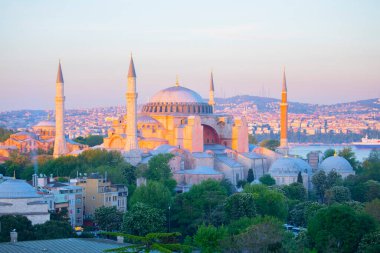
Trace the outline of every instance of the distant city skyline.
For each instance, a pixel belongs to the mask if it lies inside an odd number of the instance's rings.
[[[98,1],[0,1],[0,56],[0,111],[24,109],[54,109],[55,85],[58,62],[61,58],[65,87],[66,105],[67,109],[119,105],[124,105],[130,52],[133,52],[137,77],[138,104],[142,104],[160,90],[174,84],[178,74],[180,84],[198,92],[207,99],[210,73],[213,69],[216,97],[229,97],[237,95],[254,95],[281,98],[282,66],[286,66],[289,101],[323,104],[331,104],[380,97],[380,30],[379,1],[261,1],[193,1],[189,2],[167,1],[114,1],[110,2]]]

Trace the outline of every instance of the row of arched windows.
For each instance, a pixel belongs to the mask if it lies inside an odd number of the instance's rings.
[[[164,113],[188,113],[193,114],[191,113],[200,114],[211,114],[213,113],[212,106],[211,106],[207,104],[177,104],[179,103],[171,104],[149,103],[149,104],[143,106],[142,112]]]

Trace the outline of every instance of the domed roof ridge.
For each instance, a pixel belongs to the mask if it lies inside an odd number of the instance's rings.
[[[158,92],[150,99],[150,103],[206,103],[200,95],[196,92],[188,88],[181,86],[173,86],[162,90]]]
[[[348,173],[354,173],[353,168],[349,162],[343,157],[334,155],[324,159],[320,165],[320,169],[323,170],[328,173],[333,170],[334,170],[339,173],[343,172]]]
[[[310,165],[302,159],[293,157],[283,157],[278,159],[273,162],[269,169],[269,173],[272,174],[281,173],[285,173],[298,174],[298,172],[308,173],[308,174],[312,173],[312,169]]]

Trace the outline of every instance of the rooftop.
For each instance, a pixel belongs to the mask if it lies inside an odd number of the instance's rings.
[[[6,243],[0,243],[0,252],[5,253],[42,253],[40,252],[55,253],[79,252],[84,253],[103,253],[105,250],[115,248],[122,246],[126,246],[128,244],[117,244],[115,241],[103,239],[87,238],[68,238],[66,239],[44,240],[29,241],[25,241],[13,243],[8,242]]]

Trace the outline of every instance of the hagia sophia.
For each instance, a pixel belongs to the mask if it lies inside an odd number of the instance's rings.
[[[179,191],[187,191],[191,186],[209,178],[219,180],[226,178],[235,186],[241,180],[246,180],[250,169],[254,172],[255,181],[265,174],[269,174],[276,180],[276,184],[281,185],[297,182],[298,174],[302,175],[304,187],[309,190],[312,186],[311,177],[316,171],[323,170],[327,172],[334,170],[344,177],[354,173],[350,164],[343,158],[335,155],[324,160],[319,159],[316,165],[307,160],[291,156],[289,152],[287,138],[288,116],[287,87],[286,78],[284,69],[280,107],[281,121],[280,147],[275,152],[265,148],[248,144],[248,127],[245,118],[215,112],[214,83],[212,72],[210,77],[209,96],[208,100],[203,99],[197,92],[181,85],[177,79],[175,85],[157,92],[142,108],[140,112],[137,111],[137,77],[133,59],[131,55],[128,76],[126,98],[127,113],[114,120],[102,145],[94,147],[109,150],[117,150],[121,152],[127,161],[134,165],[147,163],[155,155],[165,153],[173,154],[174,158],[169,162]],[[39,148],[46,150],[54,148],[53,157],[65,155],[76,155],[89,147],[74,142],[66,138],[64,131],[64,118],[65,114],[64,105],[64,81],[62,72],[61,63],[59,63],[56,85],[56,105],[55,122],[47,121],[41,122],[34,127],[32,132],[23,132],[14,134],[0,146],[7,147],[15,147],[23,151]]]

